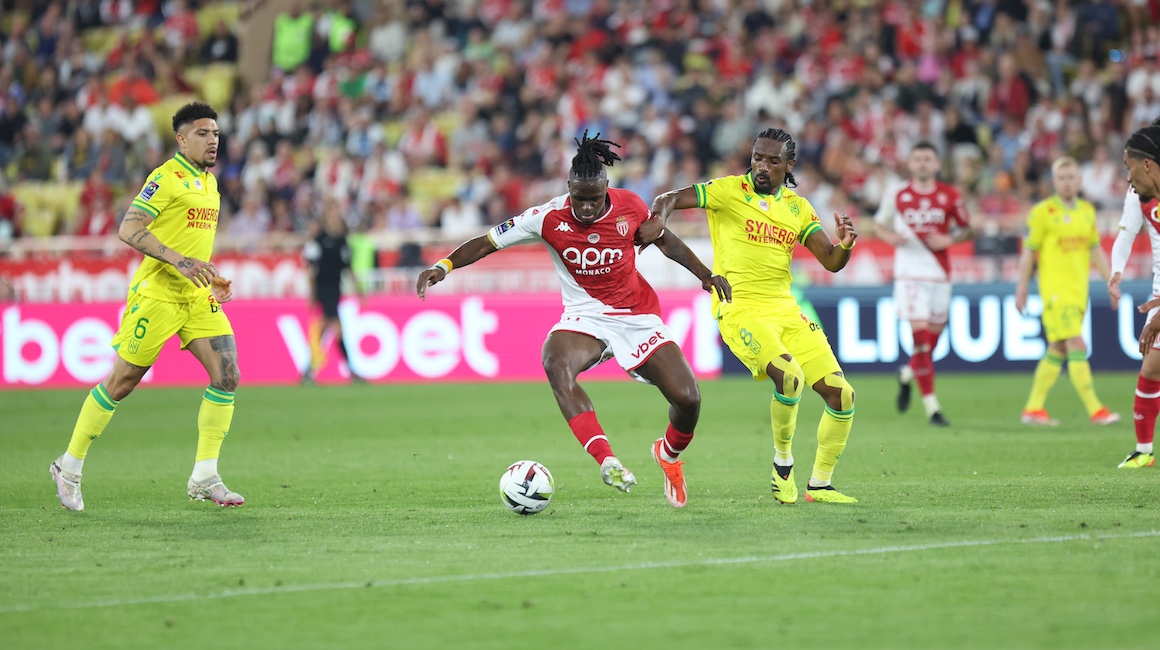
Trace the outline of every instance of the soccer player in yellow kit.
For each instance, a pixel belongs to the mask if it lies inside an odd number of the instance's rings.
[[[734,288],[731,304],[713,297],[713,308],[723,339],[735,355],[749,368],[755,379],[770,378],[775,386],[770,406],[775,452],[770,488],[780,503],[794,504],[798,496],[791,449],[801,395],[808,384],[825,400],[825,410],[817,430],[818,448],[806,495],[807,502],[853,503],[857,500],[841,493],[830,484],[833,471],[846,446],[854,414],[854,392],[843,373],[820,325],[807,319],[790,293],[792,256],[796,243],[804,244],[829,272],[838,272],[848,263],[857,234],[848,215],[834,213],[839,244],[833,244],[809,201],[788,188],[796,186],[791,170],[795,163],[796,142],[782,129],[763,130],[753,142],[750,172],[742,176],[727,176],[666,193],[653,200],[653,218],[642,227],[641,241],[646,244],[654,234],[658,235],[674,209],[705,208],[714,250],[714,274],[724,276]]]
[[[1038,265],[1039,290],[1043,303],[1042,321],[1049,347],[1035,370],[1032,389],[1021,418],[1024,424],[1053,426],[1058,424],[1044,408],[1047,395],[1059,376],[1065,359],[1068,366],[1068,375],[1086,409],[1092,423],[1104,425],[1119,421],[1119,415],[1108,410],[1096,395],[1082,331],[1088,300],[1090,267],[1093,263],[1105,282],[1111,277],[1108,262],[1101,248],[1093,205],[1079,197],[1080,177],[1077,161],[1063,156],[1052,163],[1052,181],[1056,194],[1032,206],[1028,221],[1029,230],[1020,259],[1020,274],[1015,296],[1016,308],[1022,313],[1027,302],[1028,288],[1034,267]]]
[[[234,392],[240,379],[233,330],[220,304],[233,298],[228,281],[220,277],[210,261],[217,226],[220,201],[217,180],[208,170],[216,164],[219,135],[216,110],[202,101],[180,107],[172,119],[178,150],[174,157],[155,169],[131,204],[118,230],[121,240],[146,255],[133,276],[121,324],[111,343],[118,354],[108,377],[91,390],[82,407],[66,452],[50,464],[50,471],[56,483],[61,504],[68,510],[84,510],[80,481],[83,463],[92,442],[103,433],[120,401],[130,394],[157,358],[164,343],[175,334],[205,368],[211,380],[202,399],[197,421],[199,435],[193,472],[187,486],[190,498],[230,506],[242,505],[245,498],[225,487],[217,471],[217,460],[234,412]]]

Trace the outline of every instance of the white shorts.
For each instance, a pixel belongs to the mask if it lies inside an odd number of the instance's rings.
[[[900,319],[910,321],[925,321],[937,324],[947,323],[952,286],[949,282],[897,279],[894,286],[894,300]]]
[[[581,333],[596,339],[605,345],[604,353],[590,368],[615,357],[618,364],[636,380],[646,383],[651,383],[637,374],[636,369],[645,363],[658,348],[669,343],[675,343],[669,330],[659,316],[651,314],[614,315],[594,314],[564,314],[561,319],[549,332],[563,331]]]

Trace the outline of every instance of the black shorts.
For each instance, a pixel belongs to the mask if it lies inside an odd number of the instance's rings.
[[[339,287],[320,287],[316,287],[315,298],[321,308],[324,317],[333,318],[338,318],[338,307],[341,296],[341,291]]]

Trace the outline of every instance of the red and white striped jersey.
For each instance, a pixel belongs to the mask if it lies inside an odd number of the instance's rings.
[[[561,195],[542,205],[530,208],[519,215],[491,229],[488,233],[489,240],[499,249],[524,242],[541,241],[551,250],[554,264],[562,286],[564,313],[640,314],[660,314],[659,301],[655,292],[636,268],[635,236],[640,224],[649,218],[649,211],[642,200],[631,191],[609,188],[608,193],[610,206],[607,212],[592,224],[583,224],[574,217],[568,195]]]
[[[886,194],[874,219],[879,227],[890,229],[904,237],[904,241],[895,250],[894,278],[933,281],[950,281],[950,264],[948,250],[932,251],[926,243],[926,238],[935,233],[949,235],[952,227],[963,228],[968,226],[969,220],[964,203],[957,189],[950,185],[936,181],[934,189],[926,193],[918,192],[911,183]]]

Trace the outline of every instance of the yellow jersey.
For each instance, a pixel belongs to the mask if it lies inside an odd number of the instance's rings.
[[[211,172],[198,172],[191,162],[179,153],[155,169],[131,204],[155,217],[148,229],[166,246],[186,256],[208,261],[212,253],[220,205],[220,196],[216,179]],[[131,290],[156,299],[182,303],[202,300],[210,291],[209,287],[199,288],[178,272],[176,267],[146,255],[131,280]]]
[[[1038,276],[1040,293],[1044,300],[1053,298],[1086,305],[1088,298],[1091,256],[1091,249],[1100,244],[1096,223],[1096,213],[1092,203],[1077,198],[1074,207],[1068,207],[1056,194],[1032,206],[1028,220],[1028,234],[1024,242],[1025,247],[1038,253]]]
[[[791,297],[791,263],[796,242],[804,243],[809,236],[822,229],[818,216],[809,201],[787,188],[781,187],[772,196],[756,192],[751,175],[726,176],[693,186],[696,192],[698,207],[706,209],[714,256],[714,273],[725,277],[732,285],[734,303],[775,303]]]

